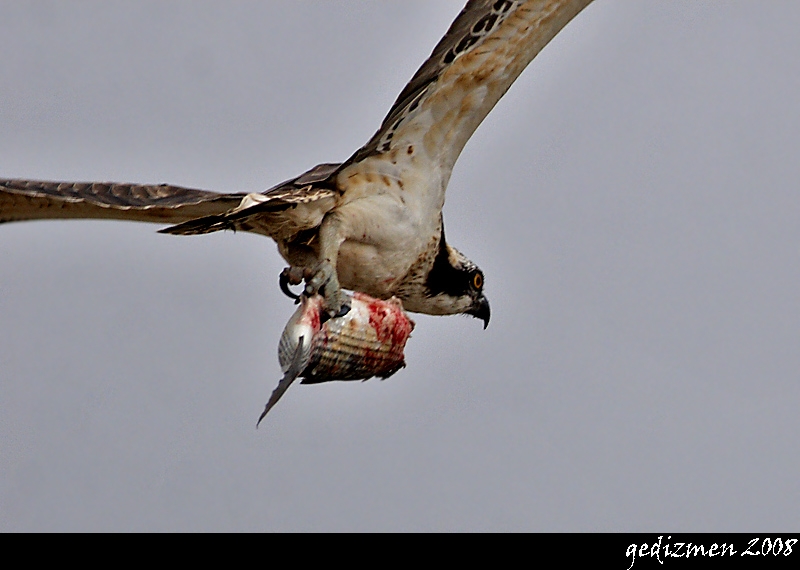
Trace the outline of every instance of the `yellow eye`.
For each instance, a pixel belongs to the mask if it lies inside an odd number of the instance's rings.
[[[481,273],[476,273],[473,277],[473,285],[476,290],[481,290],[483,286],[483,277]]]

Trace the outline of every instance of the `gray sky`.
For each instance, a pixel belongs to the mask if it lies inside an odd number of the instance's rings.
[[[756,0],[730,2],[599,0],[576,19],[531,65],[469,143],[452,177],[445,212],[449,240],[484,268],[494,318],[486,333],[475,319],[418,317],[404,370],[387,381],[292,388],[257,432],[254,424],[279,376],[276,342],[294,307],[276,289],[282,263],[271,240],[227,233],[186,239],[155,234],[156,226],[106,222],[40,222],[0,226],[0,530],[236,531],[345,530],[797,530],[800,507],[800,191],[800,3]],[[463,1],[90,1],[0,1],[0,176],[44,179],[166,182],[225,191],[259,191],[321,162],[343,160],[371,136],[396,96],[460,10]]]

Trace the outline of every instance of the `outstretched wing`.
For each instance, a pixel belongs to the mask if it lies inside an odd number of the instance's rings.
[[[180,234],[205,233],[222,229],[252,231],[280,238],[317,225],[334,204],[337,191],[336,177],[343,173],[346,180],[356,175],[347,169],[385,170],[385,155],[396,165],[400,157],[409,157],[404,166],[381,173],[401,176],[410,173],[423,182],[421,188],[437,188],[438,195],[431,203],[441,205],[447,178],[468,139],[530,61],[591,0],[470,0],[434,51],[399,96],[374,138],[342,165],[322,165],[263,194],[222,194],[165,185],[137,185],[102,183],[56,183],[0,179],[0,223],[18,220],[80,218],[116,219],[177,224],[166,232]],[[379,160],[370,165],[372,156]]]
[[[0,179],[0,223],[14,221],[45,219],[68,219],[72,218],[125,220],[160,223],[180,223],[203,216],[224,212],[236,207],[246,195],[242,194],[224,194],[165,185],[147,185],[104,183],[67,183]]]
[[[401,93],[379,130],[365,146],[355,153],[347,164],[360,162],[371,156],[393,153],[400,157],[406,149],[409,155],[422,151],[433,168],[441,169],[447,177],[468,139],[524,69],[558,32],[592,0],[470,0],[430,56]]]
[[[46,182],[23,180],[0,180],[0,223],[6,222],[41,219],[108,219],[173,224],[161,232],[179,235],[203,234],[226,229],[259,233],[278,239],[285,239],[301,231],[318,226],[325,214],[333,207],[335,191],[323,185],[340,166],[339,164],[323,164],[298,177],[259,194],[233,193],[225,194],[166,185],[146,185],[103,183]]]

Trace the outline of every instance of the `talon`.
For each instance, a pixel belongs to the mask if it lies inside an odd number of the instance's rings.
[[[351,305],[344,303],[341,307],[339,311],[335,314],[333,314],[329,311],[321,311],[320,318],[321,326],[332,319],[346,316],[351,310]]]
[[[289,285],[299,285],[303,279],[303,271],[297,268],[288,267],[282,271],[279,277],[279,285],[282,292],[288,297],[294,300],[297,305],[300,301],[300,296],[296,294],[289,289]]]

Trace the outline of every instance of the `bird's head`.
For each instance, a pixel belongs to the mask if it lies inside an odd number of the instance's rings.
[[[490,305],[484,294],[484,274],[476,265],[457,250],[447,244],[443,232],[436,257],[427,276],[425,284],[426,293],[422,312],[440,315],[467,314],[484,321],[484,329],[489,325],[490,315]]]

